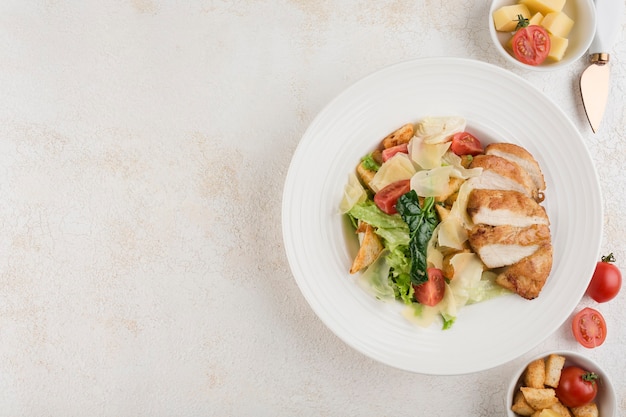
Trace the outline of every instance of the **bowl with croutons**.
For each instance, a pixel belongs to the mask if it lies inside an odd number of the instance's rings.
[[[616,416],[617,406],[616,395],[610,378],[600,365],[582,354],[571,351],[556,351],[541,354],[524,363],[514,375],[507,390],[506,400],[507,416],[512,417],[526,416],[539,417],[611,417]]]
[[[596,29],[596,14],[593,0],[493,0],[490,9],[488,19],[490,34],[496,48],[506,60],[521,68],[540,71],[560,70],[585,55],[594,38]]]

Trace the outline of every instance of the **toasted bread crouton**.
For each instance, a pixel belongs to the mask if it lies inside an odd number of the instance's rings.
[[[363,239],[357,254],[350,269],[350,273],[353,274],[370,265],[376,260],[384,248],[379,237],[375,234],[374,229],[370,224],[366,224]]]
[[[549,408],[547,408],[536,412],[532,417],[560,417],[559,413]]]
[[[598,417],[598,409],[596,404],[592,402],[592,403],[587,404],[579,407],[575,407],[571,408],[572,414],[573,412],[574,417]]]
[[[362,162],[358,164],[356,169],[358,176],[363,184],[369,188],[373,191],[370,185],[371,180],[372,180],[376,173],[376,171],[370,170],[366,168],[364,163]]]
[[[540,410],[548,408],[557,402],[558,400],[556,396],[554,388],[541,388],[525,387],[521,387],[520,389],[524,395],[525,399],[530,406],[536,410]]]
[[[561,402],[557,402],[550,407],[550,409],[555,411],[562,417],[572,417],[572,415],[568,408],[563,404]]]
[[[517,414],[523,416],[531,416],[535,411],[526,401],[522,392],[521,391],[517,391],[514,396],[514,401],[511,410]]]
[[[439,218],[440,222],[447,218],[450,213],[450,210],[443,206],[439,204],[435,204],[434,206],[437,214]]]
[[[391,133],[382,140],[382,145],[384,149],[385,149],[402,144],[407,143],[413,138],[415,129],[413,124],[409,123],[402,126],[396,130]]]
[[[435,197],[435,202],[444,202],[449,199],[452,195],[457,194],[461,186],[465,180],[460,178],[451,177],[449,181],[448,187],[447,191]]]
[[[527,367],[524,378],[524,382],[525,386],[535,388],[544,388],[544,383],[546,372],[545,362],[543,358],[540,358],[530,363]]]
[[[561,372],[565,362],[565,357],[555,354],[551,354],[545,361],[545,376],[544,385],[555,388],[558,386],[561,374]]]

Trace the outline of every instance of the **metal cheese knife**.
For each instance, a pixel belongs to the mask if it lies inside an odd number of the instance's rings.
[[[610,73],[609,56],[609,51],[613,46],[620,29],[620,20],[622,16],[624,5],[624,0],[595,0],[597,23],[595,37],[590,46],[589,51],[591,65],[581,74],[580,86],[583,103],[588,120],[594,133],[598,131],[605,109],[608,97]]]

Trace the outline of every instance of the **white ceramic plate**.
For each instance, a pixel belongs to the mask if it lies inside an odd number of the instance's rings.
[[[599,184],[591,158],[580,134],[562,111],[537,89],[521,78],[496,66],[472,60],[449,58],[417,59],[388,67],[357,82],[332,101],[315,119],[301,140],[290,165],[283,192],[282,215],[284,244],[292,272],[304,296],[320,319],[344,342],[366,355],[388,365],[413,372],[441,375],[462,374],[493,368],[526,353],[554,332],[570,315],[585,292],[599,255],[602,230],[602,210]],[[468,128],[486,144],[497,141],[517,143],[529,150],[541,164],[547,184],[544,204],[550,218],[554,249],[554,260],[552,272],[539,297],[531,302],[513,295],[462,308],[452,329],[443,331],[439,327],[419,328],[403,319],[401,304],[378,301],[360,287],[348,271],[357,249],[354,237],[347,232],[346,222],[337,209],[349,174],[363,155],[374,149],[384,136],[401,125],[424,117],[460,115],[467,120]]]

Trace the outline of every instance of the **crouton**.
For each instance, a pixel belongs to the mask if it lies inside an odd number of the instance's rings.
[[[370,170],[367,168],[363,162],[362,162],[358,164],[356,169],[358,176],[364,185],[371,189],[370,183],[376,173],[376,171]]]
[[[522,392],[517,390],[514,397],[514,401],[511,410],[517,414],[523,416],[531,416],[535,411],[526,401]]]
[[[525,399],[530,406],[536,410],[540,410],[548,408],[557,402],[558,400],[556,396],[554,388],[542,388],[524,387],[519,388],[523,394]]]
[[[533,388],[544,388],[544,382],[546,374],[546,368],[544,359],[540,358],[530,363],[527,367],[524,378],[524,382],[525,386]]]
[[[414,135],[414,125],[409,123],[404,125],[391,133],[382,140],[382,145],[385,149],[402,144],[407,143],[411,140]]]
[[[565,357],[555,354],[551,354],[545,361],[545,378],[544,385],[555,388],[557,387],[560,379],[561,372],[565,362]]]
[[[559,413],[551,409],[547,408],[540,411],[538,411],[531,417],[560,417]]]
[[[571,410],[574,416],[575,417],[598,417],[598,409],[596,404],[594,402],[578,407],[572,407]]]
[[[444,202],[449,199],[453,195],[458,193],[461,186],[465,180],[460,178],[451,177],[449,181],[448,188],[445,192],[435,197],[435,202]]]
[[[379,237],[375,234],[374,229],[370,224],[366,224],[363,238],[361,245],[350,269],[350,273],[353,274],[368,266],[373,263],[384,249]]]
[[[441,205],[437,204],[433,207],[435,207],[435,210],[438,216],[440,221],[442,221],[448,217],[450,213],[450,210]]]
[[[550,409],[556,411],[559,415],[561,417],[572,417],[572,415],[568,408],[563,404],[561,402],[557,402],[550,407]]]

